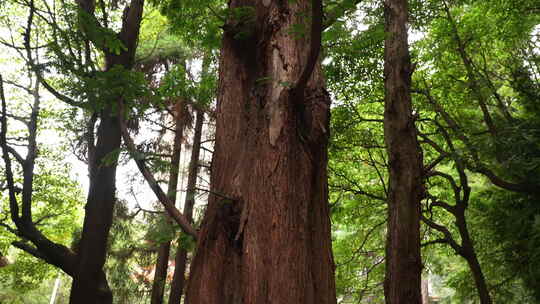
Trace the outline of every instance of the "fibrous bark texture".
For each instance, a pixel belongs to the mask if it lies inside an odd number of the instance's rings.
[[[304,25],[309,30],[310,1],[233,1],[228,4],[232,10],[242,7],[253,13],[244,18],[232,19],[226,23],[220,62],[220,78],[216,127],[216,142],[212,165],[210,198],[199,236],[197,251],[192,263],[186,298],[186,304],[227,304],[248,303],[297,304],[323,304],[336,303],[329,214],[327,199],[327,144],[330,99],[325,89],[319,65],[315,68],[302,94],[291,93],[306,64],[310,46],[309,37],[294,33],[294,29]]]
[[[417,140],[411,101],[410,87],[412,73],[408,48],[406,23],[408,16],[408,9],[407,0],[385,0],[385,25],[387,36],[385,43],[385,63],[384,67],[385,81],[385,103],[384,124],[385,138],[389,159],[389,174],[388,207],[389,213],[386,258],[385,298],[387,304],[405,303],[409,304],[422,303],[421,288],[421,274],[422,266],[420,252],[420,202],[424,195],[422,154]]]

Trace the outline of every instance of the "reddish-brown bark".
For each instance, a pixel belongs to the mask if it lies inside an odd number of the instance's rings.
[[[310,14],[311,1],[232,1],[228,4],[231,9],[253,4],[254,14],[249,20],[229,20],[225,26],[220,65],[220,78],[216,127],[216,142],[212,165],[210,198],[199,236],[197,252],[192,262],[185,303],[196,304],[270,303],[275,304],[325,304],[336,303],[327,191],[327,146],[329,111],[329,100],[316,56],[314,62],[306,57],[314,51],[309,42],[310,36],[293,35],[291,30],[300,24],[310,25],[305,16]],[[301,75],[309,69],[310,60],[314,67],[305,84],[301,84]]]
[[[410,89],[412,73],[407,38],[407,27],[408,9],[407,0],[385,0],[385,29],[387,33],[385,44],[385,63],[384,67],[385,83],[385,102],[384,125],[385,138],[389,159],[389,174],[388,207],[389,212],[386,260],[385,295],[386,303],[391,304],[408,303],[406,304],[422,303],[421,288],[421,274],[422,266],[420,252],[420,202],[424,195],[422,154],[417,140],[411,101],[411,94]]]

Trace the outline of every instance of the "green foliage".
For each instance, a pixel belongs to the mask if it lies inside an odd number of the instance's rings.
[[[186,1],[176,0],[156,0],[151,3],[158,7],[162,15],[167,16],[171,31],[180,36],[183,41],[192,46],[197,46],[209,50],[217,49],[219,47],[220,37],[222,32],[221,28],[224,24],[226,13],[225,3],[221,0]]]
[[[450,9],[460,37],[465,43],[467,53],[471,56],[480,96],[486,98],[500,134],[496,139],[486,132],[483,117],[476,100],[478,92],[471,91],[468,72],[457,49],[458,45],[452,25],[446,18],[444,7],[440,1],[411,1],[412,27],[426,31],[427,36],[412,45],[411,55],[417,64],[413,85],[414,89],[429,89],[432,95],[459,124],[460,129],[471,141],[463,143],[428,100],[421,94],[413,95],[418,130],[445,149],[450,149],[441,132],[444,128],[453,140],[453,147],[458,155],[452,155],[438,165],[437,169],[455,175],[453,157],[461,159],[474,170],[474,157],[480,157],[481,162],[506,178],[523,180],[538,184],[538,116],[535,111],[537,86],[534,56],[529,50],[516,56],[530,38],[531,25],[537,24],[537,18],[517,4],[505,4],[499,1],[469,1],[466,5],[455,1]],[[332,110],[332,139],[330,149],[330,177],[331,197],[336,200],[332,207],[338,293],[344,303],[358,301],[363,286],[374,286],[381,280],[384,266],[374,278],[366,277],[361,268],[370,258],[351,256],[355,267],[345,266],[339,263],[352,252],[370,228],[374,229],[386,211],[383,204],[377,211],[372,209],[374,197],[384,198],[385,156],[381,119],[383,110],[381,102],[384,97],[382,77],[382,43],[385,36],[380,16],[381,8],[377,4],[365,3],[363,24],[355,24],[355,20],[339,20],[325,33],[326,53],[325,70],[331,92],[337,99]],[[489,285],[494,287],[491,291],[496,303],[532,303],[529,290],[534,290],[535,272],[518,272],[525,282],[513,275],[517,266],[504,256],[513,251],[514,258],[527,259],[526,265],[536,265],[536,261],[528,257],[537,257],[532,244],[521,249],[512,251],[512,246],[503,246],[505,238],[516,236],[519,232],[499,233],[486,222],[508,220],[508,224],[524,220],[500,214],[489,219],[478,207],[484,203],[500,210],[509,209],[522,216],[528,214],[518,208],[474,195],[467,218],[478,255]],[[460,303],[477,300],[476,290],[468,265],[450,248],[442,245],[423,249],[424,262],[429,271],[429,277],[436,277],[439,286],[437,293],[444,298],[444,303]],[[428,192],[439,199],[452,202],[455,197],[446,179],[429,179]],[[454,218],[449,213],[434,209],[431,214],[437,222],[447,227],[459,243],[461,238],[453,224]],[[514,120],[510,123],[497,111],[497,97],[510,106]],[[487,187],[482,177],[468,172],[473,188],[473,194]],[[439,156],[439,152],[424,143],[424,163],[429,164]],[[423,227],[424,241],[432,240],[441,236]],[[374,246],[385,247],[383,232],[376,237],[372,236]],[[535,230],[530,228],[537,213],[536,208],[528,208],[531,212],[525,229]],[[349,214],[362,220],[352,222],[341,213]],[[343,227],[356,227],[348,234],[342,232]],[[518,24],[513,21],[527,16],[525,22]],[[527,202],[534,205],[535,200],[528,197]],[[536,239],[530,234],[523,237]],[[371,210],[359,214],[364,209]]]
[[[83,100],[86,108],[98,112],[106,106],[112,104],[116,107],[116,101],[120,95],[126,104],[134,110],[143,111],[151,105],[146,103],[135,102],[144,97],[151,97],[151,93],[143,73],[126,69],[120,65],[116,65],[106,71],[97,71],[88,76],[84,76],[78,79],[63,80],[60,84],[65,90],[69,91],[71,95],[77,96]],[[138,105],[137,109],[133,108]]]
[[[140,268],[152,264],[152,259],[151,250],[145,245],[142,231],[144,231],[146,225],[143,221],[130,211],[126,201],[118,200],[115,206],[114,219],[109,240],[109,253],[105,268],[110,287],[114,295],[114,303],[144,303],[144,298],[147,292],[146,286],[140,284],[139,280],[135,275]]]
[[[175,99],[179,98],[185,100],[192,100],[202,107],[205,108],[209,107],[215,97],[217,84],[217,80],[215,70],[211,70],[212,67],[207,63],[202,63],[207,66],[202,68],[208,70],[197,78],[190,77],[191,74],[186,65],[178,64],[172,67],[164,76],[161,81],[161,85],[158,90],[161,97],[168,99]]]
[[[143,64],[151,63],[155,61],[163,61],[168,60],[175,62],[180,59],[186,57],[187,49],[180,36],[174,34],[171,30],[167,18],[159,12],[159,10],[148,5],[145,9],[144,17],[141,26],[139,41],[136,53],[136,59],[139,64]]]
[[[482,215],[485,219],[482,233],[490,235],[498,245],[502,253],[498,260],[504,262],[498,265],[501,272],[511,273],[516,277],[522,279],[526,286],[534,295],[537,302],[540,302],[540,271],[537,266],[540,261],[540,217],[539,198],[534,196],[529,196],[497,190],[486,190],[481,194],[482,198],[485,202],[481,206]]]
[[[415,76],[416,85],[422,89],[430,91],[431,95],[450,117],[458,124],[459,128],[452,128],[442,112],[433,103],[419,95],[417,104],[435,114],[428,117],[437,121],[438,129],[445,128],[452,139],[457,155],[452,155],[463,161],[471,171],[488,167],[504,179],[534,184],[538,184],[538,152],[538,123],[540,116],[532,109],[525,110],[529,101],[538,99],[524,92],[535,85],[532,77],[520,67],[526,64],[534,74],[537,70],[523,54],[529,53],[526,47],[530,41],[530,33],[539,18],[521,10],[520,5],[512,4],[517,10],[511,8],[499,1],[474,1],[468,5],[455,4],[449,11],[453,19],[450,21],[443,10],[441,17],[430,23],[428,36],[416,44],[416,51],[420,65]],[[531,224],[538,210],[529,206],[538,200],[530,196],[494,189],[494,185],[484,184],[481,175],[468,174],[474,186],[467,219],[475,241],[475,248],[488,283],[492,287],[491,294],[496,303],[534,303],[529,293],[539,288],[530,282],[538,279],[537,273],[517,270],[521,267],[530,268],[536,261],[532,258],[537,254],[531,246],[518,247],[515,243],[519,238],[519,232],[515,230],[507,234],[502,227],[508,225],[516,227],[515,222],[526,223],[522,225],[532,232]],[[455,289],[454,299],[475,300],[475,292],[469,272],[463,267],[462,270],[445,270],[447,284]],[[486,131],[485,115],[478,106],[480,102],[486,103],[498,133],[496,137]],[[470,68],[459,51],[460,47],[468,57]],[[522,208],[512,202],[517,200],[528,207]],[[430,191],[443,185],[430,185]],[[489,210],[499,210],[498,214],[489,214]],[[430,129],[419,129],[426,133]],[[518,25],[517,19],[523,19]],[[495,196],[488,193],[500,193]],[[513,260],[506,255],[513,256]]]
[[[172,241],[176,236],[178,230],[178,226],[174,227],[172,223],[164,220],[163,216],[157,216],[153,221],[153,223],[148,230],[146,234],[146,239],[150,240],[156,244],[161,244]]]
[[[358,25],[354,20],[338,21],[324,34],[324,43],[330,45],[325,54],[329,59],[324,68],[328,81],[328,85],[337,100],[332,110],[329,174],[330,199],[332,203],[333,247],[336,266],[336,284],[339,303],[383,302],[384,252],[386,221],[385,187],[386,179],[386,156],[384,150],[382,123],[383,104],[381,102],[383,94],[380,73],[382,73],[382,43],[385,37],[382,25],[374,18],[375,23],[367,25],[363,31],[357,31]]]
[[[55,282],[55,278],[51,278],[42,282],[37,288],[30,290],[22,290],[22,291],[15,287],[16,285],[11,282],[6,283],[0,282],[0,303],[19,304],[49,304],[51,295]],[[56,299],[55,304],[67,304],[69,301],[69,296],[70,278],[65,275],[57,275],[57,277],[61,279],[60,284]]]
[[[114,30],[109,28],[102,27],[94,16],[83,10],[76,7],[79,26],[85,34],[87,39],[93,42],[95,46],[99,49],[106,50],[111,53],[118,55],[123,51],[127,51],[127,48],[123,44],[118,38]]]
[[[42,158],[38,159],[34,181],[33,206],[32,210],[34,220],[39,222],[38,226],[42,233],[53,241],[69,246],[74,232],[81,224],[82,217],[83,195],[79,184],[71,178],[71,167],[62,162],[60,154],[47,151],[43,146],[41,153]],[[5,268],[0,268],[0,276],[1,284],[16,292],[23,294],[28,293],[40,287],[44,282],[57,274],[58,270],[52,266],[38,260],[34,257],[10,246],[12,241],[18,240],[18,237],[1,228],[0,233],[0,248],[2,252],[10,252],[9,257],[13,263]],[[3,196],[0,205],[2,219],[8,218],[7,196]]]

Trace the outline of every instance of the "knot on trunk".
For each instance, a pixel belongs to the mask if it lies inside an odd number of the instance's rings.
[[[303,141],[311,145],[316,145],[325,144],[329,136],[330,99],[329,94],[324,88],[307,88],[303,94],[299,94],[298,92],[292,92],[291,96],[294,107],[295,115],[297,118],[297,126],[299,134]]]
[[[223,229],[228,239],[231,243],[238,251],[240,254],[242,251],[243,237],[243,233],[238,234],[241,226],[241,217],[243,206],[242,200],[238,200],[222,199],[220,207],[217,214],[218,218],[217,218]]]

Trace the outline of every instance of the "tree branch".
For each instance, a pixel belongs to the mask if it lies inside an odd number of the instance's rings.
[[[24,242],[20,241],[13,241],[11,244],[15,247],[20,249],[28,253],[37,258],[42,260],[46,260],[46,258],[37,248],[30,245]]]
[[[421,218],[424,223],[431,228],[443,233],[444,237],[444,238],[449,245],[459,254],[463,251],[462,246],[457,243],[452,236],[449,230],[444,226],[440,225],[429,219],[422,214]]]
[[[174,206],[174,202],[171,202],[169,198],[161,188],[141,157],[137,156],[141,154],[137,149],[133,141],[128,132],[124,119],[125,115],[123,102],[119,101],[119,119],[122,136],[127,147],[141,173],[158,199],[162,204],[169,215],[179,224],[183,231],[197,239],[198,233],[193,227],[185,216]]]
[[[439,238],[441,239],[437,239],[426,242],[421,244],[421,247],[426,247],[435,244],[448,244],[448,241],[444,238]]]
[[[359,4],[363,1],[361,0],[357,0],[350,4],[350,7],[345,7],[340,3],[336,3],[337,7],[325,15],[325,21],[323,25],[322,29],[325,30],[330,27],[341,17],[347,13],[351,10],[355,10],[358,4]]]
[[[498,133],[488,108],[485,98],[480,90],[473,68],[473,64],[471,59],[466,52],[466,48],[460,36],[458,31],[457,26],[451,14],[450,10],[445,1],[443,1],[448,21],[449,21],[451,26],[454,37],[458,46],[457,50],[461,58],[466,70],[468,81],[468,85],[474,96],[477,100],[479,104],[481,110],[483,114],[484,121],[490,132],[493,137],[496,137]]]
[[[1,73],[0,76],[0,96],[2,111],[1,122],[2,124],[1,129],[0,140],[0,144],[2,148],[2,156],[4,161],[5,169],[5,174],[7,182],[9,197],[10,212],[13,222],[17,224],[19,220],[19,208],[17,199],[16,194],[17,193],[14,182],[11,160],[9,156],[9,148],[7,142],[7,119],[6,115],[7,111],[6,101],[4,93],[3,80]]]

